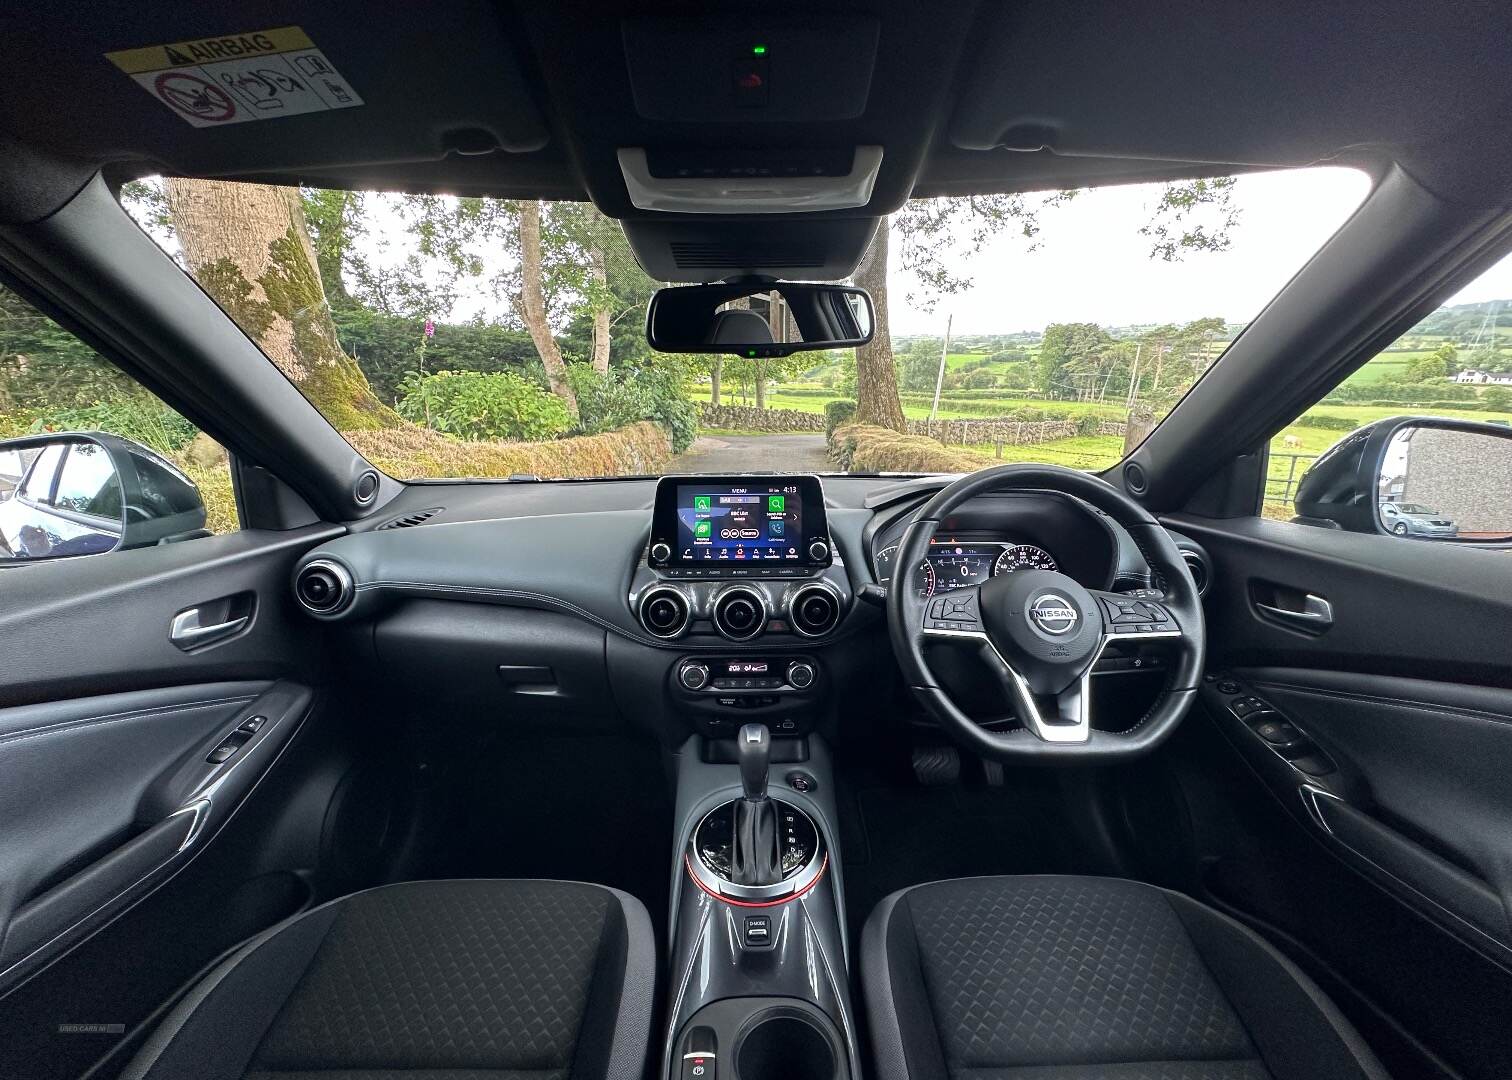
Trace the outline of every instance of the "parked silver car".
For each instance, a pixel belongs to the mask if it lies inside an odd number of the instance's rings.
[[[1454,521],[1437,511],[1417,503],[1382,502],[1379,508],[1382,525],[1392,533],[1399,536],[1454,537],[1458,535],[1458,527]]]

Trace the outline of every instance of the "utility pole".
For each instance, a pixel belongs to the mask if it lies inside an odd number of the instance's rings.
[[[950,341],[953,313],[947,316],[947,323],[938,370],[937,377],[929,419],[931,423],[936,419],[946,365]]]
[[[1142,351],[1142,341],[1136,343],[1136,355],[1131,365],[1130,386],[1126,401],[1126,411],[1131,410],[1137,397],[1138,381],[1138,370],[1140,358]]]

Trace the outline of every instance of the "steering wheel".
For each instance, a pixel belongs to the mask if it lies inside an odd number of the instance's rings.
[[[934,494],[901,538],[895,560],[898,570],[886,599],[892,649],[914,694],[956,740],[985,757],[1023,762],[1058,763],[1103,763],[1148,752],[1168,737],[1192,705],[1202,673],[1206,636],[1200,600],[1189,569],[1167,532],[1142,506],[1094,475],[1052,465],[1008,464],[970,473]],[[940,523],[962,504],[983,494],[1027,490],[1053,491],[1079,498],[1107,514],[1129,533],[1149,564],[1166,582],[1164,595],[1156,599],[1085,588],[1064,573],[1030,568],[921,599],[906,578],[924,560]],[[1110,641],[1161,642],[1174,650],[1168,683],[1144,717],[1124,732],[1095,729],[1090,713],[1090,680],[1093,667]],[[989,731],[961,710],[930,668],[925,643],[952,643],[972,650],[995,678],[1005,705],[1022,726],[1005,731]]]

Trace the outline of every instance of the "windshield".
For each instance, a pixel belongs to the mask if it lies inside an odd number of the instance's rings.
[[[652,353],[644,338],[645,305],[660,284],[641,271],[619,226],[589,205],[292,188],[156,177],[125,185],[123,203],[341,433],[371,461],[399,479],[532,476],[556,478],[685,472],[963,472],[1004,461],[1029,460],[1102,470],[1136,446],[1363,199],[1369,180],[1351,169],[1310,169],[1173,183],[1021,195],[915,200],[891,218],[851,279],[874,296],[878,325],[871,345],[766,359]],[[791,320],[775,294],[739,301],[767,320],[777,341],[790,340]]]

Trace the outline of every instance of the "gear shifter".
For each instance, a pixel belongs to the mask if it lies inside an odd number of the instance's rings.
[[[759,801],[767,798],[768,777],[771,748],[771,738],[767,728],[760,724],[746,724],[740,728],[737,738],[737,756],[746,800]]]
[[[734,825],[731,856],[732,881],[740,885],[769,885],[781,881],[781,861],[777,810],[767,793],[771,738],[768,728],[759,724],[743,725],[737,736],[737,756],[745,795],[734,804]]]

